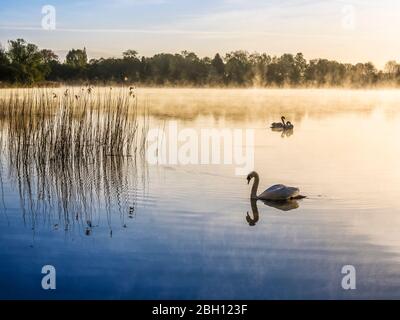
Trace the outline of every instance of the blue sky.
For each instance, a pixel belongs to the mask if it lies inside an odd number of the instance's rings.
[[[400,1],[392,0],[342,0],[204,0],[200,1],[178,0],[126,0],[106,1],[82,0],[8,1],[0,0],[0,41],[4,46],[9,39],[21,37],[44,48],[52,48],[62,57],[68,49],[86,46],[91,57],[108,56],[120,56],[122,51],[135,48],[140,54],[149,55],[159,52],[178,52],[184,49],[194,51],[201,56],[241,49],[275,54],[303,52],[307,58],[323,57],[348,62],[371,61],[381,68],[386,60],[396,59],[400,61],[400,44],[398,40],[400,33]],[[42,14],[40,9],[45,5],[53,5],[56,10],[56,30],[50,31],[41,29]]]

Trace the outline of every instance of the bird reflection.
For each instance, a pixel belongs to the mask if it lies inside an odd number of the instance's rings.
[[[281,132],[281,136],[282,138],[289,137],[293,135],[294,131],[293,129],[276,128],[274,128],[270,129],[274,132]]]
[[[282,211],[290,211],[299,208],[299,205],[297,200],[288,200],[284,201],[261,201],[266,205]]]
[[[247,223],[248,221],[249,226],[255,226],[256,224],[259,220],[259,215],[257,205],[257,200],[253,199],[251,199],[251,204],[253,219],[251,216],[250,218],[249,212],[247,212],[246,219]]]
[[[281,134],[281,136],[282,138],[289,137],[293,135],[293,129],[285,129],[287,130],[283,130]]]
[[[288,200],[284,201],[262,201],[265,205],[279,210],[287,212],[299,208],[299,204],[297,200]],[[251,217],[248,211],[246,215],[246,220],[250,227],[251,226],[255,226],[259,220],[259,214],[257,204],[257,200],[255,199],[251,199],[251,203],[252,215]]]

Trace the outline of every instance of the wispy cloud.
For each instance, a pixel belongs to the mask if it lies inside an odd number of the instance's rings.
[[[396,40],[400,34],[400,0],[372,0],[368,1],[354,0],[206,0],[198,1],[176,0],[88,0],[70,1],[52,0],[57,10],[57,29],[53,31],[45,31],[40,28],[40,1],[33,0],[28,2],[7,3],[0,13],[0,39],[3,43],[8,39],[18,37],[28,37],[30,41],[52,48],[63,46],[86,46],[100,52],[109,51],[114,54],[127,47],[133,47],[142,52],[192,50],[205,54],[211,54],[216,51],[226,51],[237,49],[264,51],[277,53],[302,51],[312,57],[319,56],[351,61],[371,60],[375,62],[395,58],[400,49],[400,45]],[[343,28],[343,7],[353,5],[356,21],[354,31]]]

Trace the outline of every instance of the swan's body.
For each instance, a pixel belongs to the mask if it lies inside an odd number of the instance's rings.
[[[282,116],[281,118],[281,122],[276,122],[271,124],[271,128],[274,129],[283,129],[285,126],[285,117]]]
[[[290,187],[280,184],[278,184],[270,187],[258,196],[257,195],[257,199],[271,201],[276,201],[287,200],[292,199],[299,195],[299,189],[294,187]]]
[[[249,184],[252,178],[256,179],[255,180],[251,192],[251,199],[270,201],[283,201],[302,198],[304,197],[299,195],[299,189],[295,187],[290,187],[280,184],[272,186],[259,195],[257,195],[257,191],[259,183],[259,175],[253,171],[247,177],[248,182]]]
[[[287,121],[284,127],[285,130],[291,130],[295,127],[294,126],[289,120],[288,123]]]
[[[276,122],[271,124],[271,129],[276,129],[280,131],[291,130],[295,127],[294,126],[290,121],[285,122],[286,119],[283,115],[281,118],[281,122]]]

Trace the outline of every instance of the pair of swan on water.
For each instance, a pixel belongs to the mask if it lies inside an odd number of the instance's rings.
[[[281,122],[275,122],[271,124],[271,128],[274,129],[290,130],[294,129],[294,125],[289,121],[285,122],[286,119],[283,115],[281,118]]]

